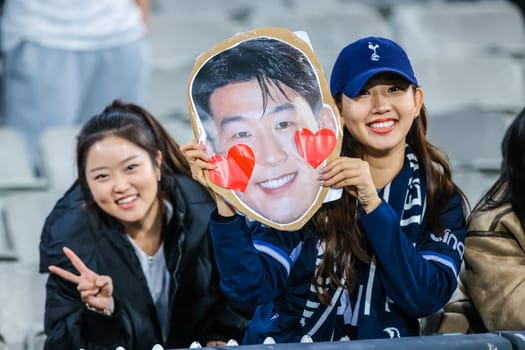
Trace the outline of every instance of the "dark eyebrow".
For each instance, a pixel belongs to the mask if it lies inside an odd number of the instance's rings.
[[[287,102],[279,105],[273,108],[269,113],[276,113],[281,112],[287,110],[295,109],[295,106],[291,103]]]
[[[265,114],[272,114],[282,112],[282,111],[295,109],[295,106],[291,103],[287,102],[276,106]],[[243,116],[233,115],[235,116],[228,116],[224,118],[221,122],[220,127],[223,128],[225,124],[236,122],[246,118]]]
[[[236,122],[241,120],[245,118],[246,117],[240,116],[227,116],[222,120],[220,125],[221,129],[227,124],[230,123]]]
[[[134,159],[140,157],[139,155],[133,155],[121,161],[120,164],[124,164],[129,161]],[[102,167],[97,167],[90,170],[89,172],[91,173],[102,170],[108,167],[100,166]]]

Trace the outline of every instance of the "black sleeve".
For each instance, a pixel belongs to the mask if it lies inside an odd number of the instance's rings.
[[[46,335],[46,349],[60,350],[73,349],[90,349],[94,350],[110,348],[114,348],[119,345],[129,344],[129,340],[121,326],[122,322],[119,308],[116,303],[115,311],[111,317],[99,314],[88,310],[82,302],[74,284],[65,281],[54,275],[50,275],[46,287],[45,331]]]
[[[234,306],[222,292],[220,286],[220,276],[216,265],[211,242],[208,235],[205,241],[206,247],[202,252],[204,256],[209,259],[209,283],[205,298],[209,300],[209,306],[200,321],[200,326],[197,327],[200,331],[197,337],[202,345],[211,340],[220,340],[227,341],[234,338],[240,344],[247,324],[252,315],[252,311],[248,310],[242,310]]]
[[[172,328],[188,335],[179,341],[186,347],[190,345],[192,341],[199,341],[203,346],[210,340],[224,340],[235,339],[240,343],[249,318],[251,317],[251,312],[243,312],[235,308],[221,291],[219,274],[213,251],[209,226],[209,215],[215,207],[215,203],[206,191],[197,183],[191,179],[181,176],[177,178],[179,184],[178,189],[183,200],[178,202],[179,209],[183,205],[184,211],[183,230],[186,236],[185,247],[181,261],[181,266],[179,284],[174,309],[176,313]]]
[[[114,314],[109,317],[87,310],[81,299],[75,284],[50,273],[46,286],[46,299],[44,321],[44,325],[46,336],[46,349],[60,350],[81,349],[100,349],[129,344],[129,337],[125,336],[123,323],[117,300]],[[97,272],[97,251],[96,244],[90,233],[88,214],[84,211],[81,203],[78,199],[79,192],[68,192],[57,204],[47,219],[42,232],[40,246],[40,272],[47,272],[48,265],[54,265],[78,274],[63,252],[63,247],[67,246],[77,254],[90,269]]]

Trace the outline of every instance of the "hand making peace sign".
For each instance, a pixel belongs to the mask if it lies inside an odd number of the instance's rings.
[[[77,284],[77,289],[80,293],[81,299],[85,304],[88,309],[110,316],[114,310],[114,300],[112,296],[113,288],[112,280],[110,276],[101,276],[90,270],[82,261],[71,249],[65,247],[62,249],[80,275],[76,275],[64,269],[53,265],[49,266],[49,270],[53,273],[62,278],[73,283]]]

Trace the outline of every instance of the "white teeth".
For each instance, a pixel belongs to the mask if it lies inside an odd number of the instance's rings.
[[[116,202],[119,204],[126,204],[131,202],[137,198],[137,197],[138,196],[135,195],[131,196],[121,199]]]
[[[374,128],[389,128],[393,126],[394,125],[394,121],[390,120],[391,121],[379,122],[378,122],[370,124],[371,127]]]
[[[284,185],[290,181],[295,177],[295,174],[290,174],[275,180],[271,180],[263,182],[260,183],[261,186],[266,189],[273,189],[278,188]]]

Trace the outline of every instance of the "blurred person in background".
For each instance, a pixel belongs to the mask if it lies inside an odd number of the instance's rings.
[[[525,316],[523,309],[525,302],[525,182],[525,109],[523,109],[508,127],[502,143],[503,164],[500,176],[475,207],[468,220],[465,242],[465,262],[460,274],[460,284],[451,302],[447,305],[438,331],[443,333],[452,332],[474,333],[501,330],[525,330]]]
[[[2,18],[3,89],[4,118],[6,125],[19,129],[25,136],[36,170],[39,171],[38,141],[41,131],[50,126],[83,125],[87,117],[95,114],[116,98],[140,104],[144,103],[150,68],[150,48],[146,37],[149,17],[149,0],[120,0],[102,1],[80,0],[5,0]]]

